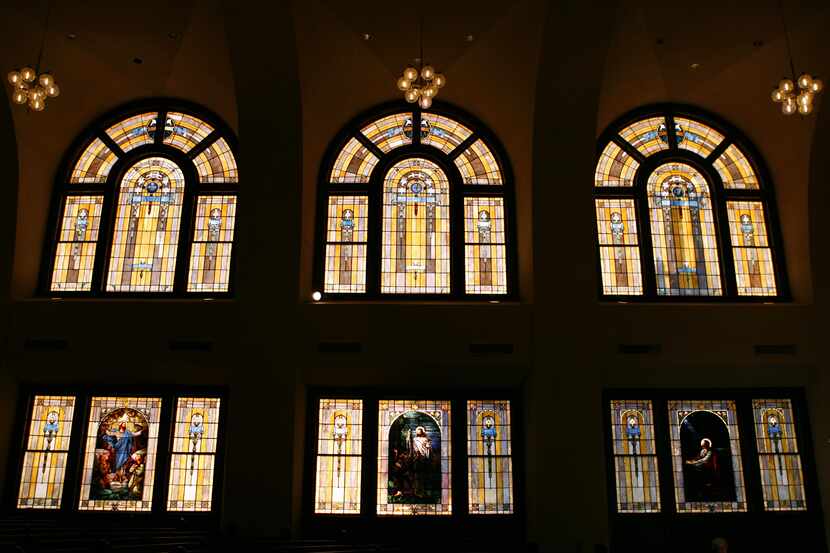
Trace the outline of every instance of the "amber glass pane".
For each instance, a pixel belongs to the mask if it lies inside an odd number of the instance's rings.
[[[189,268],[188,291],[213,292],[228,292],[237,202],[236,196],[230,195],[198,196],[196,206],[194,236]]]
[[[615,478],[616,482],[617,512],[626,513],[660,512],[661,508],[660,500],[659,479],[655,442],[654,419],[651,400],[615,400],[610,402]]]
[[[70,183],[102,183],[106,182],[110,171],[117,158],[115,154],[105,145],[101,139],[95,138],[83,152],[73,168],[70,178]]]
[[[360,497],[363,423],[363,401],[358,399],[319,399],[315,501],[315,513],[356,514],[360,512]]]
[[[653,117],[636,122],[626,127],[620,132],[620,136],[647,157],[659,151],[669,149],[667,130],[664,117]]]
[[[639,167],[639,163],[614,142],[609,142],[604,149],[597,164],[594,185],[598,187],[632,187],[634,184],[634,177],[636,172]]]
[[[188,397],[179,397],[177,403],[174,420],[173,451],[168,490],[167,511],[211,511],[212,504],[215,458],[220,420],[220,398]]]
[[[467,402],[468,506],[469,513],[474,515],[491,514],[512,514],[514,510],[512,460],[511,417],[510,402],[506,400],[476,400]]]
[[[603,293],[607,295],[639,295],[643,293],[636,215],[634,200],[628,199],[597,199],[595,202],[598,238],[600,247],[600,258]]]
[[[65,200],[62,221],[55,255],[50,290],[55,291],[90,291],[102,212],[103,196],[68,196]]]

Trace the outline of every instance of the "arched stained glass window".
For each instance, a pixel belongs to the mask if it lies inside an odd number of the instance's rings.
[[[514,294],[512,227],[512,182],[502,149],[482,125],[467,115],[435,109],[424,112],[408,105],[389,107],[354,121],[333,145],[321,171],[318,235],[320,244],[314,286],[329,298],[390,297],[500,298]]]
[[[239,176],[232,133],[221,121],[197,108],[159,101],[144,104],[143,109],[120,110],[89,130],[76,153],[69,158],[66,173],[59,176],[54,237],[44,273],[43,291],[51,295],[194,294],[224,294],[229,292]]]
[[[642,109],[617,121],[608,128],[599,141],[594,183],[594,196],[602,297],[625,299],[697,299],[736,298],[783,299],[787,298],[786,275],[777,254],[779,237],[775,226],[775,206],[770,183],[761,161],[747,141],[735,130],[713,117],[678,106],[662,105]]]

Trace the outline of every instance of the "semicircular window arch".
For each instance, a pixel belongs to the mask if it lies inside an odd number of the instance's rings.
[[[109,296],[137,295],[188,296],[230,294],[231,274],[239,181],[234,135],[224,123],[202,109],[155,100],[138,109],[120,109],[86,131],[75,153],[68,157],[65,171],[57,177],[55,228],[44,273],[44,292],[53,295]]]
[[[678,106],[643,108],[611,125],[600,138],[593,187],[601,297],[608,299],[716,300],[733,298],[786,299],[786,273],[782,265],[771,183],[755,150],[739,132],[714,117]]]
[[[422,297],[465,299],[505,298],[514,294],[512,226],[512,181],[504,153],[490,133],[471,117],[453,111],[434,108],[426,111],[403,106],[377,111],[350,124],[332,146],[321,171],[318,229],[319,254],[316,260],[315,287],[329,298]]]

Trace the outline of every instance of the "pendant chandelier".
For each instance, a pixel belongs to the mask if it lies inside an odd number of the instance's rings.
[[[790,77],[786,77],[781,80],[771,94],[772,102],[781,104],[781,110],[784,115],[791,115],[797,112],[804,116],[809,115],[813,110],[814,97],[823,90],[823,82],[807,73],[803,73],[796,79],[790,40],[782,5],[779,0],[779,10],[785,37],[790,68]]]
[[[403,94],[405,100],[409,103],[417,102],[422,109],[429,109],[438,92],[446,83],[446,77],[442,74],[436,72],[433,66],[424,63],[423,50],[422,17],[419,24],[420,57],[415,60],[417,68],[413,65],[407,66],[397,81],[397,87]]]
[[[45,110],[47,98],[56,98],[60,93],[60,89],[54,78],[48,71],[41,73],[41,63],[48,29],[49,17],[51,10],[51,2],[48,2],[44,30],[37,62],[34,68],[26,66],[18,70],[14,70],[8,73],[7,80],[13,89],[11,97],[13,104],[27,105],[30,111],[39,112]]]

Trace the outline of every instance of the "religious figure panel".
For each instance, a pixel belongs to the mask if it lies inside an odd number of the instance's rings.
[[[776,280],[768,238],[762,201],[727,201],[727,209],[739,295],[756,296],[773,296],[777,294]]]
[[[56,248],[50,290],[55,291],[90,291],[102,213],[103,196],[73,196],[66,196],[58,241]]]
[[[765,509],[769,511],[802,511],[807,509],[801,461],[796,432],[796,428],[791,401],[787,399],[753,399],[754,425],[761,477]]]
[[[379,402],[378,483],[377,511],[379,515],[447,515],[451,513],[450,460],[450,401],[425,401],[383,400]]]
[[[643,286],[639,252],[637,222],[634,201],[630,199],[596,199],[595,203],[598,239],[599,243],[603,293],[610,295],[639,295],[643,293]]]
[[[232,251],[236,218],[237,199],[235,195],[212,195],[197,197],[195,217],[194,232],[190,261],[190,268],[187,291],[212,292],[227,292],[229,284]]]
[[[358,399],[320,399],[318,415],[317,459],[315,497],[315,513],[334,514],[360,514],[360,494],[362,461],[363,401]]]
[[[496,197],[466,197],[464,201],[465,243],[465,286],[467,294],[507,294],[507,280],[506,237],[503,199]]]
[[[328,212],[326,224],[326,249],[324,291],[336,293],[360,293],[366,290],[366,253],[368,230],[368,196],[330,196],[328,200]]]
[[[656,454],[652,402],[647,400],[615,400],[610,403],[617,503],[616,508],[618,513],[632,513],[657,512],[661,511],[658,468]]]
[[[79,510],[136,511],[149,511],[151,507],[161,400],[157,398],[119,397],[92,397],[91,403],[79,505]]]
[[[220,398],[180,397],[177,401],[173,441],[173,447],[167,501],[167,511],[211,511],[212,502],[215,472],[214,468],[219,428]]]
[[[668,405],[674,471],[676,507],[678,512],[707,512],[746,511],[746,505],[737,421],[734,402],[730,401],[670,401]]]
[[[467,442],[468,464],[468,509],[470,514],[512,514],[514,510],[510,402],[506,400],[476,400],[467,402]]]
[[[59,509],[61,505],[67,458],[70,441],[75,402],[75,396],[56,396],[38,395],[33,398],[27,434],[26,444],[17,502],[17,509]]]
[[[416,294],[446,294],[450,292],[450,258],[449,183],[443,170],[433,162],[422,158],[408,158],[397,163],[388,171],[384,180],[381,285],[381,293]]]

